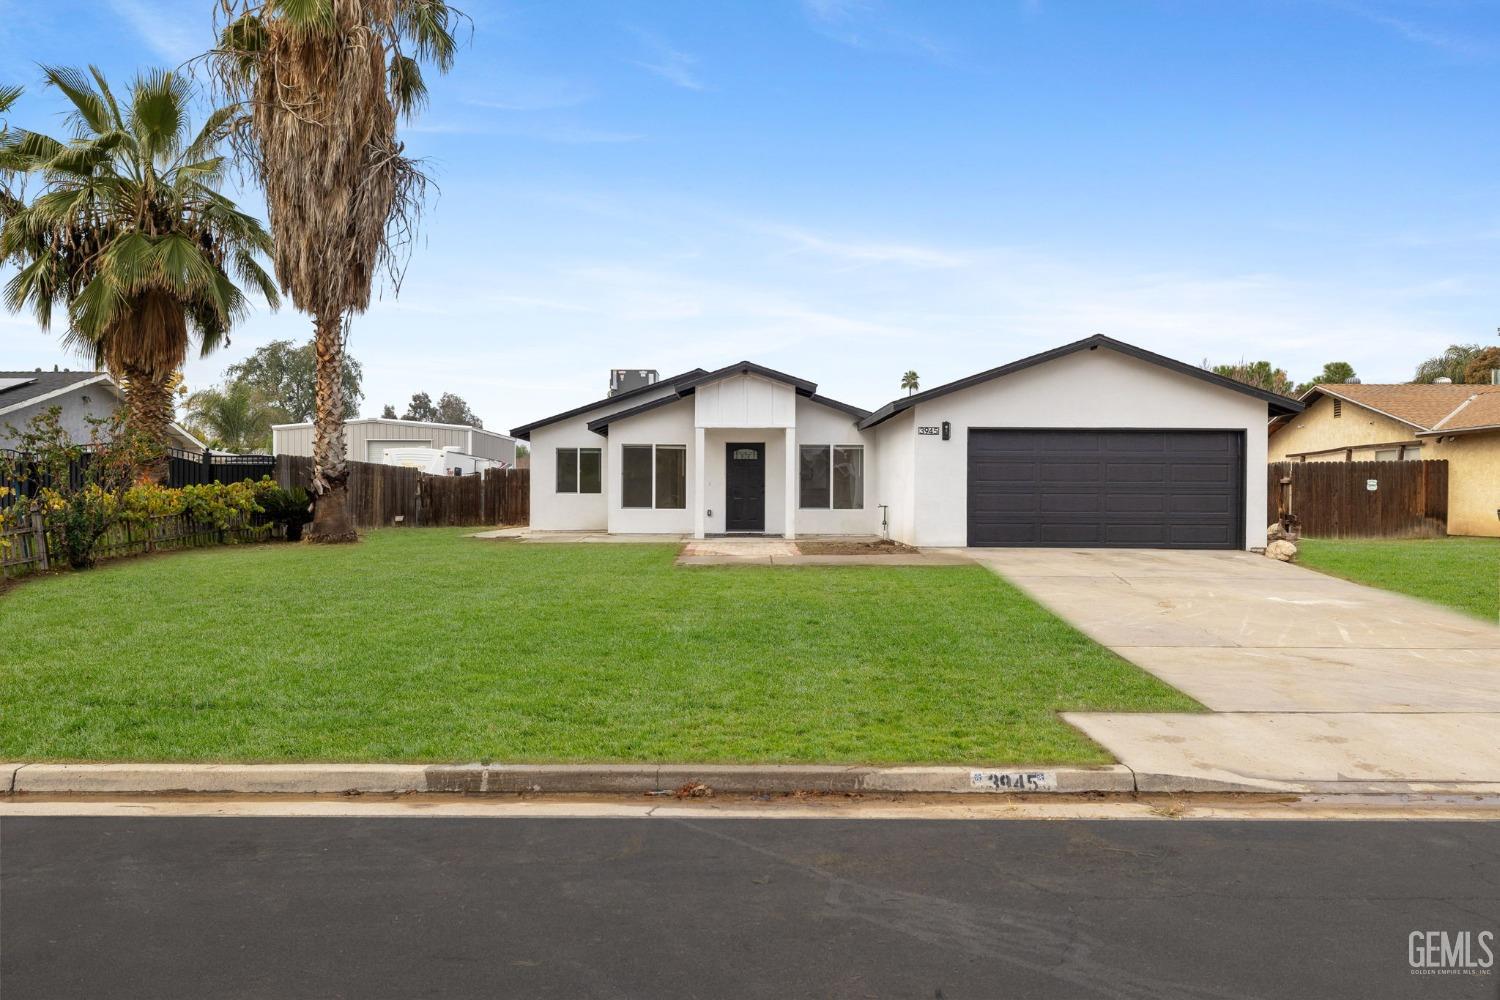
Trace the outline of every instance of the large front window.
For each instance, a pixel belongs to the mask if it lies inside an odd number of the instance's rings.
[[[799,507],[806,509],[863,509],[863,446],[802,445],[799,450]]]
[[[569,493],[598,494],[602,492],[602,449],[592,448],[557,448],[556,453],[556,493]]]
[[[686,509],[686,447],[682,445],[621,445],[621,507],[637,509]]]

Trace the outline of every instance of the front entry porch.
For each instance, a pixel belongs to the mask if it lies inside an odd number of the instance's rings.
[[[788,427],[748,428],[720,428],[696,427],[694,454],[700,459],[693,464],[694,537],[755,536],[790,539],[796,538],[796,429]]]

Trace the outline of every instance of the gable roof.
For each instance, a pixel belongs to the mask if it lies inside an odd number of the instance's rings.
[[[8,412],[64,393],[82,385],[106,380],[109,376],[105,372],[91,371],[36,371],[0,371],[0,413]]]
[[[106,388],[118,399],[123,400],[123,389],[108,372],[92,371],[33,371],[0,371],[0,416],[32,405],[61,397],[86,386],[98,384]],[[168,430],[187,444],[197,449],[206,449],[205,445],[175,421],[168,424]]]
[[[532,430],[617,403],[642,396],[654,390],[674,388],[680,383],[700,375],[707,374],[702,368],[696,368],[665,379],[660,379],[654,383],[623,392],[511,429],[511,436],[527,441]]]
[[[816,383],[781,372],[747,361],[742,361],[711,372],[703,372],[679,385],[679,389],[691,387],[715,381],[738,374],[751,374],[790,385],[799,393],[805,396],[813,396],[817,387]]]
[[[1325,395],[1352,403],[1415,428],[1419,435],[1477,430],[1500,424],[1500,385],[1478,384],[1356,384],[1321,384],[1310,387],[1303,397],[1306,402],[1318,395]]]
[[[1304,404],[1293,398],[1252,386],[1097,333],[1090,337],[918,393],[897,399],[875,411],[858,423],[861,429],[872,427],[919,403],[980,384],[1084,350],[1094,350],[1102,347],[1217,386],[1267,401],[1272,416],[1300,412]]]
[[[588,430],[607,436],[608,428],[610,424],[663,406],[680,402],[695,392],[691,387],[678,392],[609,414],[589,422],[586,426]]]

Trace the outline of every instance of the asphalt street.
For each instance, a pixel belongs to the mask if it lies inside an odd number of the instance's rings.
[[[1410,968],[1411,932],[1500,932],[1500,824],[1476,822],[998,821],[651,819],[5,817],[0,823],[0,995],[6,1000],[37,998],[569,998],[1140,998],[1500,998],[1500,968],[1454,975]]]

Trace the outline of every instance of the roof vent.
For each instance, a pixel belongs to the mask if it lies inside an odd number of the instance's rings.
[[[1434,378],[1433,384],[1437,384],[1446,385],[1453,384],[1453,380],[1450,378],[1445,376],[1443,377]]]
[[[1344,384],[1351,384],[1356,385],[1361,384],[1361,380],[1357,377],[1350,377],[1344,381]]]

